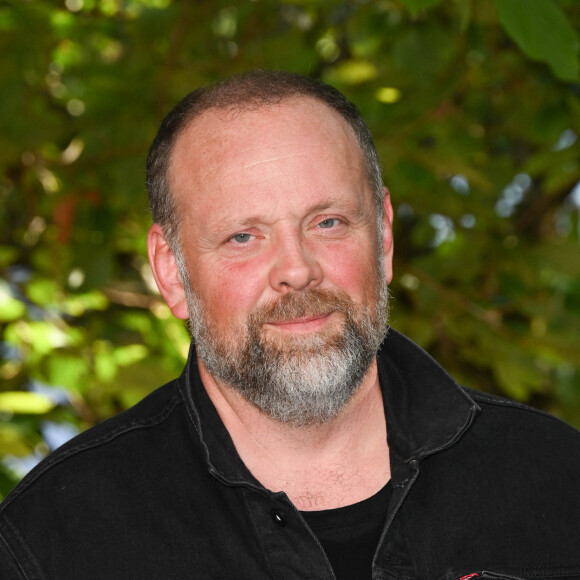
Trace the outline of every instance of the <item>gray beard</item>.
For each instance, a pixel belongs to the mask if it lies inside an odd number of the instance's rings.
[[[316,289],[292,292],[257,308],[251,313],[241,333],[231,340],[217,335],[200,299],[186,280],[184,286],[186,290],[189,312],[189,329],[195,343],[198,357],[213,378],[235,390],[264,413],[277,421],[298,427],[324,424],[337,416],[357,390],[375,358],[387,330],[388,292],[384,276],[379,268],[374,305],[370,307],[356,305],[344,292]],[[332,310],[342,316],[341,327],[305,335],[283,337],[266,335],[263,330],[264,322],[271,320],[281,321],[327,313]]]

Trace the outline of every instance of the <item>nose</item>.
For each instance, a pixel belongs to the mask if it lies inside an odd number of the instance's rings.
[[[278,240],[274,247],[272,264],[269,274],[269,282],[271,287],[278,292],[284,293],[316,287],[322,281],[323,273],[321,266],[313,253],[312,249],[308,248],[306,242],[297,234]]]

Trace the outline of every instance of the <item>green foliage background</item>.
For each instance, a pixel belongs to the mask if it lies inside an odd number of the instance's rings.
[[[285,69],[318,77],[337,86],[356,102],[373,129],[396,210],[396,256],[391,323],[425,347],[462,383],[542,407],[580,426],[580,164],[579,3],[574,0],[242,0],[5,0],[0,3],[0,165],[0,493],[5,494],[28,467],[66,437],[124,409],[179,372],[188,346],[187,334],[156,293],[146,261],[146,232],[150,222],[144,187],[144,158],[161,118],[182,95],[204,83],[254,67]]]

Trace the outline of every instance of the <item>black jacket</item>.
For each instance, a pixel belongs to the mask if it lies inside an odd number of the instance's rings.
[[[330,579],[334,577],[321,546],[285,493],[270,493],[247,470],[202,386],[193,349],[182,377],[157,390],[134,408],[87,431],[59,449],[32,471],[3,503],[0,515],[0,579],[186,579]],[[374,559],[373,578],[389,580],[457,580],[468,578],[580,579],[580,434],[553,417],[515,403],[460,388],[429,356],[407,339],[391,329],[378,358],[391,454],[393,490],[385,529]]]

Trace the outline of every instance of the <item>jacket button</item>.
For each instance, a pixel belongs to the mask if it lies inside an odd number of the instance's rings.
[[[272,508],[270,512],[271,516],[275,522],[277,524],[281,527],[285,527],[287,524],[287,520],[285,515],[284,512],[275,508]]]

